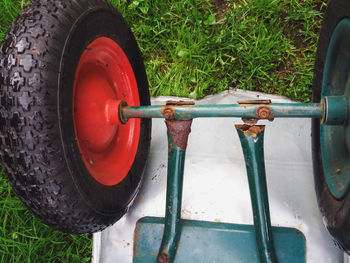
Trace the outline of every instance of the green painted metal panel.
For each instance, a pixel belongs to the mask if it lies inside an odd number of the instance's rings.
[[[177,251],[174,262],[179,263],[191,262],[202,263],[259,263],[259,258],[255,238],[254,226],[213,222],[186,220],[181,220],[182,229]],[[160,245],[164,227],[164,218],[150,217],[146,217],[139,220],[136,226],[134,238],[134,252],[133,263],[155,263]],[[306,241],[304,235],[298,230],[293,228],[277,227],[272,227],[278,261],[280,263],[301,263],[306,262]]]

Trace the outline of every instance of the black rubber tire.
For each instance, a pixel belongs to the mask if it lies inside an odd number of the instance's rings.
[[[337,245],[349,254],[350,252],[350,193],[348,193],[341,199],[336,199],[329,190],[325,180],[322,162],[320,144],[320,120],[316,119],[312,119],[312,150],[315,185],[318,203],[325,225],[332,236]],[[312,102],[320,102],[321,94],[323,72],[329,43],[333,32],[337,24],[344,18],[350,18],[350,0],[331,0],[327,8],[319,39],[315,63]]]
[[[120,219],[126,212],[139,190],[150,145],[151,121],[145,119],[141,121],[141,130],[138,150],[133,164],[128,174],[122,182],[113,186],[106,186],[99,183],[89,175],[81,159],[74,133],[72,106],[72,95],[74,75],[80,56],[88,44],[99,36],[109,37],[121,47],[127,56],[134,72],[138,87],[141,105],[150,105],[150,100],[147,79],[140,51],[129,27],[122,17],[107,0],[50,0],[34,1],[22,11],[18,19],[13,23],[4,39],[0,52],[1,63],[0,118],[0,155],[10,182],[21,200],[41,221],[54,228],[71,233],[92,233],[103,229]]]

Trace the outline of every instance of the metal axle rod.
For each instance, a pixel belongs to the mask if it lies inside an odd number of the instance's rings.
[[[300,104],[294,103],[275,103],[273,104],[234,104],[212,105],[201,105],[179,106],[168,105],[164,106],[150,106],[128,107],[124,107],[122,110],[122,115],[125,119],[134,118],[157,118],[176,119],[180,120],[197,118],[202,117],[236,117],[248,119],[272,119],[280,117],[287,118],[295,117],[306,118],[321,118],[323,115],[323,108],[321,104],[317,103]]]
[[[112,124],[126,123],[129,118],[164,118],[168,120],[185,120],[202,117],[236,117],[249,120],[253,119],[256,120],[265,119],[272,120],[275,118],[319,118],[322,124],[333,125],[343,125],[347,123],[349,119],[349,103],[346,96],[327,96],[322,99],[320,103],[273,103],[269,100],[260,100],[242,101],[237,104],[207,105],[194,105],[194,103],[189,101],[170,101],[167,105],[157,106],[128,106],[126,102],[118,100],[106,104],[106,118]]]

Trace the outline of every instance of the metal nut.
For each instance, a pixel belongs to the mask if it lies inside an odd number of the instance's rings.
[[[260,106],[256,111],[256,115],[257,115],[259,119],[268,119],[270,117],[271,111],[269,107],[267,106]]]
[[[174,119],[174,109],[169,107],[166,108],[165,107],[162,113],[163,117],[168,120]]]

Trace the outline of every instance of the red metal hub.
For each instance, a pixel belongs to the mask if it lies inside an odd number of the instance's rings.
[[[81,56],[78,65],[75,75],[73,109],[74,126],[79,149],[86,167],[91,175],[102,184],[107,185],[115,185],[122,181],[128,173],[134,160],[138,146],[140,130],[140,119],[130,119],[127,124],[121,125],[118,118],[118,106],[121,100],[126,101],[129,106],[140,106],[139,95],[136,80],[131,66],[127,57],[119,45],[111,39],[104,37],[99,37],[89,44]]]

